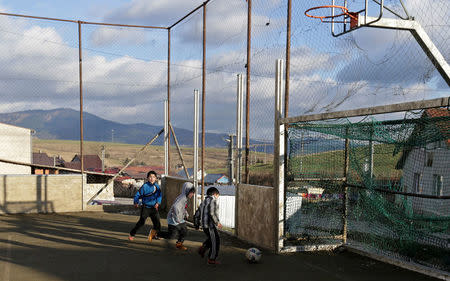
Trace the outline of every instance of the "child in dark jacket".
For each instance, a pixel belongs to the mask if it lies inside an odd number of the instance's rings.
[[[140,218],[133,229],[130,232],[128,240],[133,241],[136,233],[140,227],[142,227],[145,223],[146,219],[150,216],[153,226],[148,237],[148,241],[150,242],[154,239],[158,239],[158,236],[161,228],[159,212],[158,209],[161,203],[162,198],[162,194],[161,190],[159,186],[156,182],[157,178],[157,175],[155,171],[149,171],[147,175],[148,180],[138,191],[134,197],[134,204],[136,208],[139,206],[139,199],[142,203]]]
[[[219,207],[218,203],[219,193],[218,189],[214,187],[210,187],[207,191],[207,196],[201,204],[196,212],[195,216],[194,221],[199,222],[207,238],[202,245],[198,250],[201,257],[204,257],[206,251],[209,249],[208,258],[207,264],[220,264],[216,259],[218,255],[220,247],[220,238],[218,233],[217,228],[223,228],[219,220]]]
[[[177,237],[176,248],[182,250],[188,250],[183,244],[185,236],[186,238],[187,232],[186,220],[188,217],[188,213],[187,211],[189,199],[193,197],[195,193],[195,189],[193,184],[189,182],[183,183],[183,185],[181,194],[176,198],[169,211],[167,217],[168,228],[168,232],[165,238],[171,239]]]

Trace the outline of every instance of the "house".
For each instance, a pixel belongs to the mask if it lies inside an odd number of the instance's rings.
[[[214,183],[221,184],[229,184],[229,179],[226,175],[222,174],[207,174],[204,180],[206,182],[204,183],[212,184],[216,184]]]
[[[156,172],[159,175],[163,173],[164,173],[164,167],[162,166],[128,166],[124,171],[128,176],[136,180],[142,180],[146,181],[147,179],[147,173],[152,170]]]
[[[32,129],[24,128],[6,124],[0,122],[0,144],[1,142],[0,158],[6,160],[30,164],[32,163],[32,136],[34,132]],[[13,164],[12,163],[0,162],[0,174],[31,174],[31,167],[29,166]]]
[[[183,169],[179,171],[178,171],[176,175],[179,177],[185,178],[189,178],[186,176],[185,170]],[[191,179],[193,178],[193,168],[187,168],[187,171],[189,175],[190,180]],[[202,176],[202,173],[200,169],[199,169],[197,174],[197,178],[200,180]],[[207,175],[205,172],[204,177],[208,176]]]
[[[51,166],[56,167],[56,166],[60,167],[64,167],[65,162],[64,159],[59,156],[55,157],[50,157],[45,153],[44,153],[40,151],[38,152],[33,152],[32,157],[32,164]],[[58,174],[60,170],[54,169],[48,169],[41,167],[33,167],[33,174]]]
[[[446,196],[450,195],[450,111],[446,109],[431,108],[424,111],[406,142],[405,147],[399,160],[396,165],[396,169],[403,169],[403,180],[402,184],[404,192],[440,196]],[[450,216],[450,204],[442,199],[423,198],[408,196],[408,203],[414,212],[421,214]]]
[[[102,162],[99,156],[97,155],[83,155],[83,160],[84,170],[87,171],[93,171],[97,169],[101,169],[102,167]],[[71,161],[72,162],[65,162],[64,166],[67,168],[79,170],[81,169],[81,159],[79,155],[77,155],[79,154],[75,155]]]
[[[32,157],[32,163],[34,164],[50,166],[54,166],[54,159],[50,157],[45,153],[39,152],[33,152]]]

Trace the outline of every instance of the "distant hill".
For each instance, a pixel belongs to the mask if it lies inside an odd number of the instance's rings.
[[[80,136],[79,121],[80,115],[79,111],[63,108],[49,110],[33,110],[0,114],[0,122],[32,129],[36,131],[36,136],[41,139],[79,140]],[[123,124],[103,119],[95,115],[84,111],[83,114],[84,140],[89,141],[111,142],[113,133],[114,142],[133,144],[145,144],[160,131],[163,127],[140,123],[132,124]],[[223,147],[228,144],[223,140],[228,138],[227,134],[206,133],[206,141],[205,145],[209,147]],[[193,146],[193,131],[174,127],[179,145]],[[163,145],[163,138],[159,137],[154,144],[159,145]]]

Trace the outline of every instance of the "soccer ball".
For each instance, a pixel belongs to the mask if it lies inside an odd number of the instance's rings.
[[[256,248],[251,248],[247,250],[246,255],[247,260],[252,263],[255,263],[260,261],[262,254],[260,250]]]

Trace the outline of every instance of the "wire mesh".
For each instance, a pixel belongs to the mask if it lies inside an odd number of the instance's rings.
[[[290,116],[334,111],[435,98],[448,95],[448,86],[409,31],[403,31],[364,27],[336,38],[331,35],[331,25],[306,17],[303,12],[315,5],[305,1],[295,1],[293,5],[292,26]],[[450,26],[446,20],[450,10],[448,1],[403,1],[410,15],[420,23],[447,61],[450,59],[450,53],[447,44]],[[385,5],[399,14],[403,11],[400,1],[385,1]],[[348,1],[349,11],[357,11],[363,7],[364,1]],[[373,1],[369,1],[372,14],[378,12],[380,6]],[[383,16],[393,18],[393,14],[385,10]],[[324,9],[324,13],[331,13],[331,9]],[[316,4],[331,4],[324,1]]]
[[[82,25],[83,65],[83,106],[85,151],[86,155],[96,155],[103,158],[106,167],[122,167],[134,158],[136,152],[156,135],[164,126],[164,101],[166,97],[167,81],[167,30],[109,26],[87,25]],[[163,137],[159,137],[153,144],[137,156],[136,160],[131,164],[128,173],[136,174],[133,167],[147,167],[147,170],[156,170],[160,173],[164,171],[164,160]],[[145,179],[145,173],[140,172],[139,177]],[[88,141],[98,142],[91,145]]]
[[[450,172],[448,164],[450,158],[449,139],[450,112],[445,108],[434,108],[416,112],[406,112],[403,119],[394,118],[392,114],[383,117],[394,119],[379,121],[373,116],[367,116],[359,120],[340,119],[336,120],[291,124],[289,131],[288,190],[286,202],[286,238],[288,243],[307,245],[338,243],[346,238],[348,244],[368,251],[422,264],[449,272],[448,259],[450,252],[448,241],[450,237],[449,178]],[[345,161],[347,153],[349,161]]]

